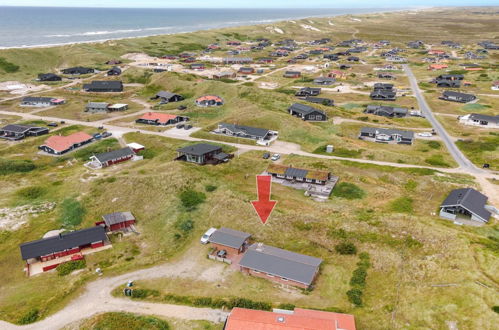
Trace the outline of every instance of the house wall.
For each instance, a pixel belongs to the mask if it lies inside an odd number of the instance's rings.
[[[133,159],[133,155],[130,155],[123,158],[111,160],[102,164],[103,167],[111,166],[111,165],[120,163],[131,159],[132,157]]]
[[[115,231],[126,228],[130,227],[131,225],[135,223],[135,220],[130,220],[128,221],[127,221],[111,225],[109,228],[110,231]]]
[[[245,267],[241,267],[241,272],[253,276],[266,279],[282,285],[289,285],[305,289],[306,289],[310,286],[305,284],[291,280],[287,280],[282,278],[278,276],[274,276],[263,272],[259,272]]]
[[[239,249],[234,248],[225,246],[220,244],[212,243],[211,244],[212,246],[218,250],[226,250],[229,257],[232,256],[234,256],[240,254],[242,251],[242,247]]]

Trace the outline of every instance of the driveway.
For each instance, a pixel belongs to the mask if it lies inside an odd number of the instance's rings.
[[[191,252],[196,248],[192,248],[184,254],[190,257],[178,259],[178,261],[135,271],[117,276],[100,278],[88,284],[83,294],[76,298],[64,308],[56,313],[38,322],[29,325],[19,326],[0,320],[0,329],[4,330],[19,329],[59,329],[67,325],[100,313],[117,311],[153,315],[190,320],[205,320],[218,323],[225,320],[228,313],[221,310],[208,308],[200,308],[178,305],[143,302],[124,298],[116,298],[111,295],[111,291],[118,286],[122,285],[129,280],[144,280],[168,277],[172,278],[179,277],[214,282],[218,281],[223,277],[223,273],[227,268],[222,264],[205,260],[205,256],[195,252]],[[203,261],[211,266],[203,267]],[[190,256],[195,253],[194,259]]]

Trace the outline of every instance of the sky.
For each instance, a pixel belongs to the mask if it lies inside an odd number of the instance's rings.
[[[122,0],[13,0],[0,0],[0,6],[40,6],[81,7],[121,7],[144,8],[206,8],[210,7],[217,8],[374,8],[372,7],[381,8],[436,6],[476,6],[499,5],[499,0],[441,0],[437,1],[433,0],[378,0],[374,2],[371,0],[350,0],[346,1],[330,0],[254,0],[250,1],[246,0],[241,1],[229,0]]]

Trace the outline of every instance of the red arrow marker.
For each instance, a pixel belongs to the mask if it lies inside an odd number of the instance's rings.
[[[277,202],[277,201],[270,201],[271,185],[271,175],[257,175],[257,186],[258,200],[251,202],[256,212],[263,224],[265,224],[274,208]]]

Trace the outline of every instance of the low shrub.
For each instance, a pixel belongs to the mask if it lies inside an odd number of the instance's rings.
[[[352,289],[348,291],[347,290],[347,294],[348,300],[356,306],[358,307],[362,306],[363,303],[362,298],[363,293],[362,290],[358,289]]]
[[[426,159],[425,160],[426,163],[434,166],[449,167],[451,166],[443,160],[443,156],[440,154],[436,154],[438,155],[434,155]]]
[[[79,225],[82,221],[86,211],[82,204],[77,200],[73,198],[66,198],[60,205],[60,210],[59,221],[65,226],[69,227],[73,227]]]
[[[365,191],[356,185],[352,183],[344,182],[340,182],[342,183],[337,184],[335,188],[333,190],[333,195],[337,197],[339,197],[351,200],[356,199],[362,199],[365,195]]]
[[[159,318],[151,316],[139,315],[121,312],[109,312],[97,316],[89,322],[89,326],[87,327],[87,322],[84,322],[81,328],[86,329],[104,330],[119,329],[124,329],[135,330],[139,329],[144,330],[169,330],[171,328],[168,322]]]
[[[71,273],[76,270],[85,268],[86,267],[86,263],[84,259],[83,260],[79,260],[71,261],[58,265],[56,269],[59,276],[65,276]]]
[[[132,298],[140,299],[144,299],[150,297],[157,297],[160,295],[159,291],[155,290],[147,289],[133,289],[132,292]]]
[[[394,200],[390,203],[390,210],[394,212],[401,213],[409,213],[413,212],[413,199],[409,197],[401,197]]]
[[[208,192],[212,192],[216,190],[217,188],[217,186],[209,184],[208,183],[205,187],[205,190]]]
[[[357,253],[357,249],[355,245],[353,243],[347,242],[342,242],[344,243],[337,244],[335,247],[335,251],[340,254],[343,255],[354,255]]]
[[[16,160],[4,159],[0,159],[0,175],[4,175],[16,173],[24,173],[32,171],[36,168],[36,165],[30,160]]]
[[[23,325],[32,323],[36,321],[39,317],[40,313],[38,309],[37,308],[33,308],[27,312],[19,319],[17,323]]]
[[[283,303],[279,304],[277,308],[287,310],[294,310],[296,306],[294,304],[286,303]]]
[[[1,69],[6,73],[14,73],[20,70],[20,66],[17,65],[8,61],[4,58],[1,58],[0,56],[0,69]]]
[[[41,197],[46,194],[46,190],[44,187],[36,186],[32,186],[28,187],[22,188],[15,193],[18,198],[20,198],[30,200],[35,200]]]
[[[186,219],[178,219],[176,223],[175,222],[175,227],[181,231],[185,234],[187,234],[192,231],[192,230],[194,227],[194,222],[192,219],[188,218]]]
[[[440,149],[441,147],[441,143],[437,141],[428,141],[427,144],[430,148],[435,149]]]
[[[180,193],[180,199],[183,206],[185,208],[190,211],[196,209],[198,205],[204,202],[206,198],[206,196],[204,193],[195,191],[196,190],[189,189]]]
[[[499,314],[499,306],[495,305],[497,306],[493,306],[492,309],[493,311]]]

